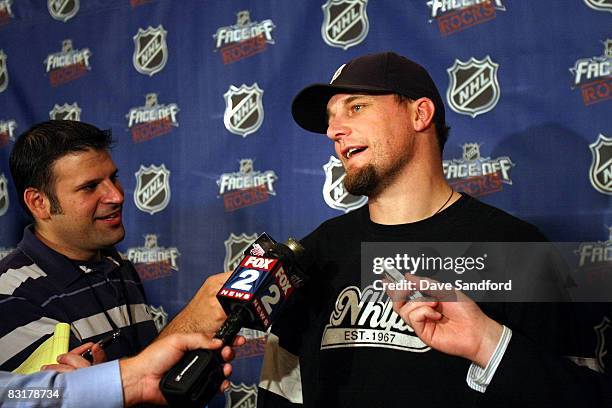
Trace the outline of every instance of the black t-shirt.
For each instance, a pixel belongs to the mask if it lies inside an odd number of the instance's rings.
[[[465,384],[470,361],[438,352],[426,346],[392,309],[392,305],[386,296],[370,287],[362,288],[360,280],[361,242],[530,242],[546,240],[534,226],[465,195],[446,210],[422,221],[400,225],[382,225],[371,222],[367,206],[348,214],[327,221],[301,241],[316,259],[309,273],[311,279],[304,289],[296,294],[272,329],[284,350],[298,357],[303,405],[311,407],[334,406],[350,407],[473,406],[484,396]],[[560,333],[562,317],[555,304],[496,303],[482,306],[491,317],[534,340],[553,353],[558,353],[562,343]],[[258,406],[284,406],[283,400],[264,389],[260,389]],[[262,378],[266,376],[267,367],[264,363]]]

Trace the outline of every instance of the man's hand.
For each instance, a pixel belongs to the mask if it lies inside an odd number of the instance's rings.
[[[159,383],[164,374],[181,359],[186,351],[203,348],[212,349],[219,349],[222,344],[221,340],[210,338],[200,333],[192,333],[188,334],[173,334],[156,340],[135,357],[125,359],[119,361],[124,394],[124,403],[127,407],[137,403],[167,404],[159,388]],[[230,347],[224,347],[220,354],[226,362],[233,360],[234,354]],[[223,370],[224,374],[227,378],[231,373],[231,364],[225,364]],[[246,341],[243,337],[238,337],[233,345],[238,347]],[[225,390],[229,385],[229,381],[225,380],[222,384],[220,391]]]
[[[41,367],[41,370],[52,370],[60,372],[68,372],[76,369],[88,367],[92,364],[80,355],[91,348],[93,357],[93,365],[98,364],[106,361],[106,355],[103,349],[96,344],[91,342],[80,345],[67,353],[62,354],[57,357],[58,364],[50,364]]]
[[[410,301],[406,300],[411,293],[407,291],[388,292],[393,301],[393,308],[398,315],[413,328],[421,340],[429,346],[439,351],[468,359],[482,367],[486,366],[496,347],[502,333],[502,326],[484,314],[477,304],[460,291],[454,291],[455,301],[438,301],[437,299],[448,299],[448,293],[439,294],[433,291],[420,291],[426,296],[422,302],[418,299]],[[406,280],[414,282],[419,288],[418,281],[423,280],[433,280],[412,275],[406,274]]]
[[[203,333],[210,337],[219,329],[227,317],[216,297],[218,292],[230,276],[232,272],[226,272],[209,276],[195,295],[185,307],[164,329],[159,336],[159,339],[173,333],[191,333],[196,332]]]

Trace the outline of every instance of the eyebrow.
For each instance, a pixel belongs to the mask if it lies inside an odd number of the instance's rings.
[[[104,178],[93,178],[95,179],[90,179],[83,182],[78,185],[77,184],[76,190],[79,190],[90,184],[94,183],[98,183],[102,181]],[[119,172],[119,168],[114,168],[116,169],[112,172],[110,177],[116,177]]]
[[[362,98],[366,98],[370,96],[371,95],[363,94],[355,94],[343,100],[342,105],[344,106],[348,105],[358,99]],[[328,119],[333,116],[330,111],[328,107],[326,110],[327,117]]]

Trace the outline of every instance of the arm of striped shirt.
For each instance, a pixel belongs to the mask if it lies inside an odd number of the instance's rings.
[[[61,373],[54,371],[47,371],[26,375],[19,375],[6,372],[0,372],[0,405],[10,407],[94,407],[123,407],[123,392],[118,359],[110,362],[66,373]],[[38,389],[38,395],[34,392]]]
[[[493,377],[504,355],[512,336],[512,331],[505,326],[503,326],[502,334],[494,351],[487,365],[483,368],[472,362],[467,374],[466,381],[469,387],[476,391],[483,393],[485,392]]]
[[[258,392],[257,405],[259,408],[268,407],[290,407],[301,406],[303,403],[301,374],[299,361],[299,357],[281,346],[279,339],[275,334],[270,333],[267,339]]]

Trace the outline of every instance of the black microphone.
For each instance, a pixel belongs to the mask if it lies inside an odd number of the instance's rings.
[[[305,249],[297,240],[290,238],[284,244],[275,242],[268,234],[264,233],[244,251],[245,256],[218,293],[217,297],[228,317],[214,336],[222,340],[224,346],[231,344],[242,327],[263,331],[266,331],[280,312],[285,302],[293,293],[295,289],[303,286],[307,278],[304,273],[312,262]],[[168,371],[160,382],[160,389],[171,407],[188,407],[199,408],[205,405],[214,397],[225,377],[222,368],[224,363],[219,350],[200,349],[187,352],[180,362]]]

